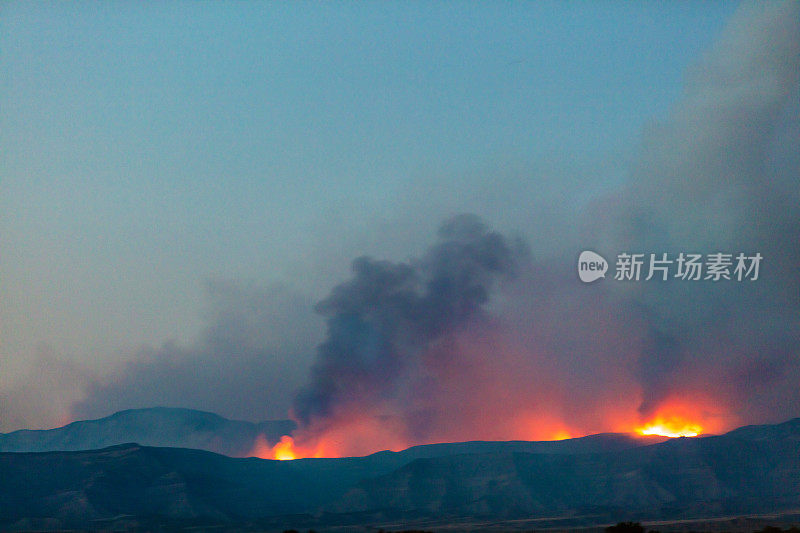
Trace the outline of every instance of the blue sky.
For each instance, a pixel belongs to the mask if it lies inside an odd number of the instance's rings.
[[[75,386],[52,387],[52,403],[67,405],[80,398],[80,379],[111,373],[144,346],[190,342],[204,326],[206,280],[221,279],[267,286],[278,283],[317,300],[346,275],[351,258],[364,253],[398,260],[419,254],[442,219],[459,212],[475,212],[499,229],[524,236],[540,254],[573,232],[569,218],[589,199],[624,182],[644,131],[666,116],[680,96],[685,73],[713,43],[737,6],[728,2],[382,2],[280,3],[276,2],[46,3],[8,2],[0,5],[0,274],[0,390],[18,390],[42,364],[65,364],[75,371]],[[64,416],[63,410],[42,408],[7,418],[0,429],[51,424]]]

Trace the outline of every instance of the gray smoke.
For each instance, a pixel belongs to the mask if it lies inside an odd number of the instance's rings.
[[[406,376],[417,369],[422,355],[430,353],[434,346],[478,318],[496,280],[512,273],[516,254],[502,236],[490,230],[475,215],[460,215],[444,223],[439,231],[439,242],[429,250],[421,260],[408,263],[394,263],[362,257],[352,263],[353,279],[334,288],[330,296],[319,303],[316,308],[327,320],[327,339],[319,346],[310,384],[297,396],[293,413],[302,424],[307,425],[334,415],[337,409],[352,403],[366,405],[392,398],[402,400]]]
[[[800,306],[800,224],[798,111],[800,64],[800,2],[743,4],[717,44],[690,70],[684,93],[669,120],[654,126],[645,134],[642,154],[632,172],[630,185],[605,204],[617,210],[613,221],[593,236],[608,253],[627,252],[706,252],[761,253],[764,257],[759,281],[750,284],[699,282],[640,284],[624,296],[635,302],[647,320],[646,333],[637,371],[644,395],[640,409],[647,416],[691,369],[705,366],[699,357],[714,358],[721,368],[707,369],[711,375],[727,374],[729,380],[757,380],[743,377],[754,360],[775,369],[769,381],[775,386],[797,373],[797,360],[788,356],[800,340],[797,317]]]

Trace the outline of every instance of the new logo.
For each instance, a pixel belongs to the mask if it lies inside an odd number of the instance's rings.
[[[582,251],[578,259],[578,275],[582,282],[589,283],[601,278],[605,278],[605,274],[608,269],[608,263],[602,256],[592,251]]]

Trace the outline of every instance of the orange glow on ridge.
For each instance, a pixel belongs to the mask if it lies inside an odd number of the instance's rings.
[[[285,435],[274,445],[261,435],[250,455],[271,460],[289,460],[307,458],[328,458],[364,456],[383,450],[401,451],[412,446],[442,442],[463,442],[471,439],[488,440],[563,440],[611,431],[648,436],[660,436],[668,438],[689,437],[724,431],[737,421],[716,402],[701,395],[687,395],[668,398],[649,416],[642,418],[634,400],[628,405],[611,405],[597,417],[578,416],[569,422],[571,414],[560,414],[555,403],[550,413],[545,409],[511,415],[482,427],[469,427],[465,430],[459,425],[443,427],[441,431],[424,439],[410,438],[404,420],[399,417],[378,416],[362,412],[343,412],[328,420],[325,425],[300,428],[292,435]]]
[[[694,437],[704,433],[720,431],[721,418],[710,413],[717,412],[707,400],[699,399],[690,403],[686,401],[672,399],[663,403],[650,419],[634,428],[637,434],[644,435],[659,435],[672,438],[681,437]]]
[[[565,430],[560,430],[553,434],[552,434],[548,440],[556,441],[561,440],[566,440],[572,438],[572,437],[571,433]]]
[[[678,437],[695,437],[703,432],[702,426],[677,416],[666,418],[658,417],[644,426],[637,428],[636,432],[642,435],[659,435],[673,438]]]
[[[273,458],[277,460],[293,460],[297,458],[294,448],[294,440],[289,435],[284,435],[276,445],[272,449]]]
[[[263,459],[284,461],[307,458],[325,458],[340,457],[341,454],[327,446],[325,442],[320,441],[311,446],[307,445],[302,441],[299,445],[291,435],[283,435],[278,443],[271,446],[264,435],[259,435],[253,448],[248,455],[250,457],[255,457]]]

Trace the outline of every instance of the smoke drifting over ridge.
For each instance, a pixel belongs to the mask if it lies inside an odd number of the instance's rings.
[[[77,419],[98,418],[123,409],[158,406],[193,408],[211,411],[233,419],[260,420],[284,418],[296,383],[302,379],[306,362],[319,338],[319,321],[312,313],[312,302],[304,295],[280,285],[264,288],[249,284],[216,279],[205,284],[208,302],[207,323],[203,335],[187,346],[172,341],[157,348],[143,348],[122,369],[106,379],[94,378],[86,388],[86,397],[72,405],[72,416]]]

